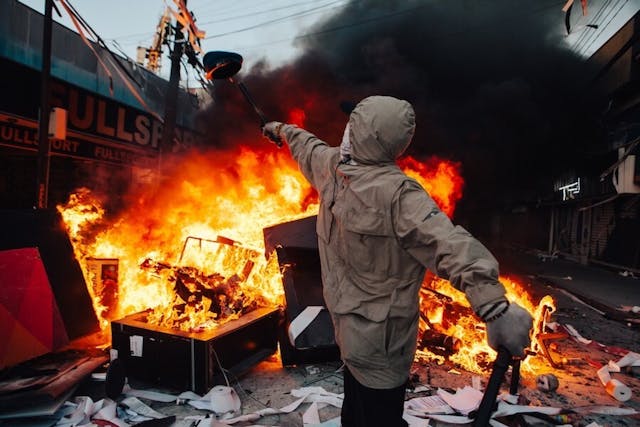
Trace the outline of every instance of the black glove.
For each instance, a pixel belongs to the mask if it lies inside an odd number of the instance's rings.
[[[525,350],[530,344],[530,333],[533,323],[532,317],[526,310],[516,303],[510,303],[504,312],[499,314],[492,319],[488,319],[486,324],[487,336],[487,342],[493,349],[497,351],[499,347],[504,347],[510,352],[512,356],[521,358],[525,356]]]
[[[262,131],[263,135],[280,147],[282,144],[282,137],[280,132],[283,125],[283,123],[275,121],[272,121],[267,123],[262,127]]]

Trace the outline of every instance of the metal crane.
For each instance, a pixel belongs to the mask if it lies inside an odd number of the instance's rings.
[[[138,47],[138,55],[137,62],[149,70],[157,74],[160,70],[161,66],[161,61],[163,50],[163,45],[170,29],[170,9],[167,7],[164,12],[159,21],[156,30],[151,46],[148,48],[141,46]]]

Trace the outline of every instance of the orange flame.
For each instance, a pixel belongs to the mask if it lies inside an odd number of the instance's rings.
[[[455,339],[460,345],[456,352],[448,355],[449,360],[463,367],[469,371],[477,373],[485,373],[495,358],[496,352],[487,345],[485,336],[486,332],[484,324],[474,315],[464,294],[453,287],[450,282],[433,276],[428,275],[423,284],[420,304],[422,315],[420,323],[420,329],[421,333],[431,328],[444,335]],[[551,297],[547,295],[538,303],[534,302],[530,294],[525,291],[522,285],[510,278],[502,276],[498,279],[505,286],[508,300],[519,304],[534,316],[534,328],[531,334],[532,340],[531,350],[537,351],[539,346],[536,335],[544,331],[545,314],[555,311],[555,303]],[[521,365],[521,371],[526,372],[534,372],[540,369],[543,362],[537,358],[527,357]],[[444,361],[445,357],[439,354],[435,354],[427,349],[418,350],[418,356]]]
[[[141,187],[126,197],[133,202],[115,218],[106,218],[99,201],[85,189],[77,191],[66,205],[58,207],[69,230],[76,255],[82,266],[89,284],[93,278],[86,263],[92,258],[115,258],[119,260],[118,295],[118,308],[110,311],[110,319],[101,317],[102,328],[107,328],[110,320],[150,308],[158,309],[171,306],[174,297],[173,284],[167,281],[168,269],[161,273],[146,271],[139,266],[148,259],[175,265],[179,263],[183,246],[190,236],[215,241],[221,236],[232,239],[242,248],[248,248],[257,253],[264,253],[262,229],[268,226],[315,214],[317,210],[317,200],[312,189],[297,169],[296,165],[284,151],[259,151],[240,146],[237,150],[205,154],[197,153],[181,160],[163,180],[162,188]],[[271,305],[281,304],[283,295],[278,263],[267,262],[264,256],[252,257],[255,263],[245,283],[248,292],[258,293]],[[95,311],[100,315],[104,310],[100,305],[100,299],[91,288]]]
[[[141,183],[125,197],[129,206],[114,216],[108,216],[100,201],[87,189],[78,189],[65,205],[57,206],[69,231],[76,256],[82,266],[96,312],[105,330],[110,321],[151,308],[150,322],[169,322],[172,326],[194,330],[215,326],[223,321],[219,313],[226,312],[228,320],[242,314],[236,310],[229,310],[235,303],[228,298],[241,299],[243,304],[276,306],[284,303],[282,277],[275,257],[265,258],[262,228],[316,214],[318,210],[317,194],[303,177],[286,149],[276,150],[266,144],[264,150],[242,146],[229,150],[190,154],[166,169],[160,187]],[[399,164],[405,172],[419,181],[448,216],[452,216],[457,202],[462,196],[463,181],[458,163],[432,157],[423,163],[409,156]],[[459,321],[445,325],[447,314],[442,305],[429,309],[428,291],[423,291],[421,305],[431,325],[439,325],[441,332],[457,337],[465,344],[451,360],[472,371],[481,372],[488,356],[495,354],[486,346],[482,330],[472,314],[466,313]],[[114,294],[108,299],[101,294],[103,287],[95,285],[99,278],[90,264],[95,258],[118,259],[117,289],[107,288]],[[232,292],[226,294],[183,301],[182,310],[176,314],[176,281],[179,276],[190,292],[195,287],[212,283]],[[463,294],[455,290],[444,280],[428,276],[424,285],[444,294],[461,306],[469,307]],[[537,309],[515,282],[501,278],[510,295],[533,313]],[[291,112],[292,118],[303,124],[304,110]],[[222,309],[211,316],[211,304],[218,304]],[[197,268],[198,274],[190,274],[188,268]],[[418,355],[423,357],[428,354],[421,350]],[[423,320],[420,331],[427,329]],[[440,357],[429,353],[430,358]]]
[[[461,176],[459,163],[433,157],[423,163],[409,156],[400,160],[399,165],[407,175],[417,180],[429,194],[439,206],[449,217],[453,217],[456,203],[461,199],[464,182]]]
[[[294,108],[289,112],[289,116],[288,123],[294,124],[298,126],[299,127],[304,127],[304,125],[306,117],[305,111],[299,108]]]

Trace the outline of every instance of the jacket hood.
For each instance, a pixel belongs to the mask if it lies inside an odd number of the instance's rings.
[[[369,165],[393,163],[405,150],[411,142],[415,129],[415,114],[411,104],[406,101],[387,96],[370,96],[359,102],[350,115],[349,125],[350,129],[351,157],[358,164]]]

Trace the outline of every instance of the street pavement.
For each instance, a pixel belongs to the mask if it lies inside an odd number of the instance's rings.
[[[516,275],[533,279],[533,283],[542,284],[565,290],[582,301],[596,309],[602,311],[604,316],[616,320],[624,320],[640,326],[640,313],[634,312],[640,308],[640,276],[624,270],[616,271],[594,264],[586,265],[570,260],[559,257],[550,257],[538,252],[511,248],[510,250],[501,250],[494,253],[500,263],[501,275]]]
[[[640,279],[628,276],[598,266],[586,265],[560,258],[550,259],[532,251],[512,249],[494,252],[500,263],[502,276],[521,278],[542,294],[551,288],[559,290],[553,294],[560,297],[556,320],[563,324],[571,323],[585,338],[637,352],[640,350],[640,315],[620,309],[626,307],[640,306]],[[640,378],[617,372],[616,377],[633,390],[633,397],[625,402],[619,402],[606,392],[596,373],[597,368],[589,363],[604,363],[620,358],[569,339],[553,341],[555,359],[565,358],[573,362],[556,368],[546,364],[534,374],[523,371],[520,380],[519,394],[532,405],[586,410],[592,408],[634,409],[640,412]],[[241,400],[243,414],[250,414],[267,408],[282,408],[295,400],[292,390],[304,387],[319,386],[332,393],[343,392],[339,361],[283,368],[278,356],[274,355],[239,377],[228,377]],[[420,361],[415,363],[412,371],[428,389],[421,394],[408,392],[408,398],[430,394],[442,387],[452,391],[472,384],[474,375],[449,362]],[[640,424],[640,416],[628,416],[580,412],[570,425],[579,426],[594,425],[612,427],[626,427]],[[154,409],[167,416],[176,416],[177,420],[171,427],[179,427],[193,425],[189,417],[210,415],[207,411],[195,409],[189,405],[143,400]],[[260,426],[299,427],[304,425],[303,414],[307,409],[306,405],[290,413],[266,416],[259,419]],[[105,397],[105,384],[92,377],[82,382],[74,393],[74,397],[88,396],[97,401]],[[554,374],[559,382],[558,390],[549,393],[537,389],[536,377],[537,373]],[[137,380],[133,377],[128,382],[134,389],[176,394],[185,390],[171,390]],[[323,421],[339,416],[339,409],[328,405],[320,411],[320,416]],[[0,426],[17,427],[15,420],[0,421]],[[253,422],[239,422],[236,427],[254,426]],[[438,427],[450,424],[433,421],[429,424]],[[583,308],[585,303],[601,312]],[[480,378],[486,383],[489,371]],[[572,294],[576,299],[567,298]]]

